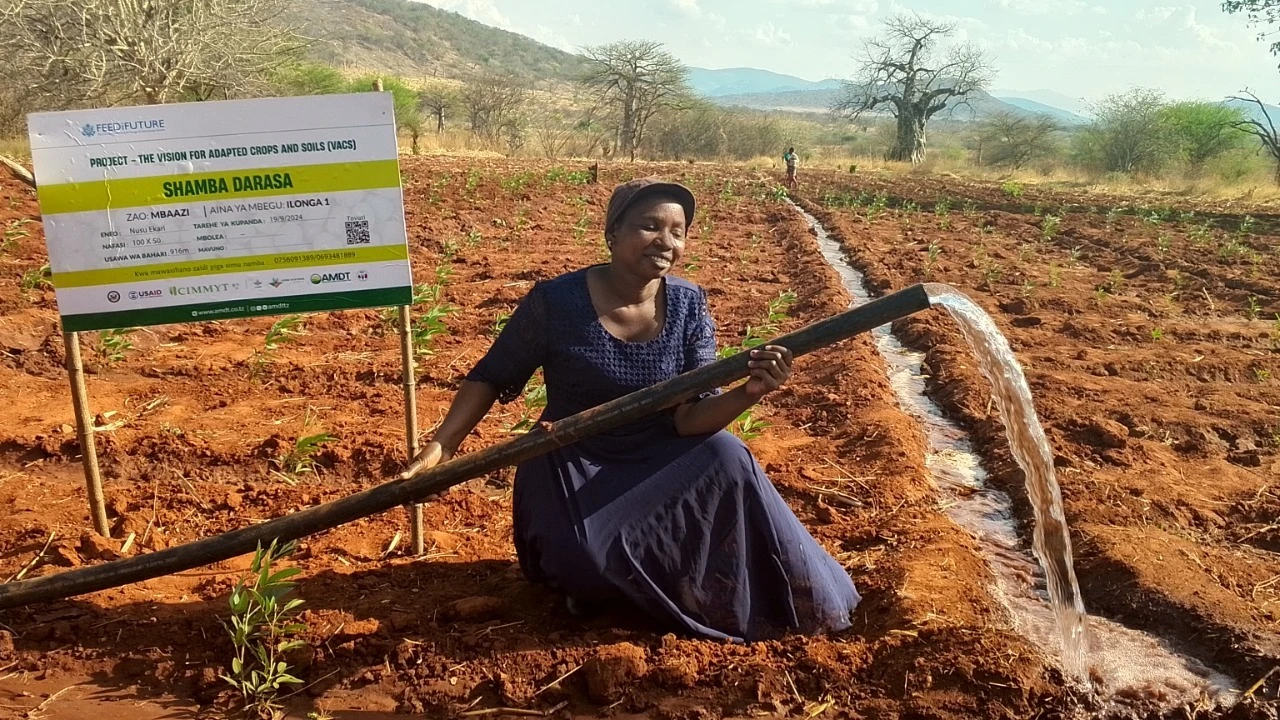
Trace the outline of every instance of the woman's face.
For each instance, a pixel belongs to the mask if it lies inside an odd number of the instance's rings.
[[[686,220],[683,206],[670,198],[659,195],[641,199],[625,213],[608,237],[613,263],[641,278],[656,279],[668,273],[682,258],[686,240]]]

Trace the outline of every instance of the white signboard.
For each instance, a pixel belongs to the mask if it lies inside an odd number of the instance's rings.
[[[244,100],[34,114],[29,117],[30,140],[53,278],[64,329],[76,331],[317,311],[409,304],[412,295],[392,99],[386,92]]]

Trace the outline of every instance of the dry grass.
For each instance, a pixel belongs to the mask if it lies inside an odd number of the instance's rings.
[[[25,137],[20,137],[6,138],[0,137],[0,154],[20,162],[29,166],[30,160],[30,149],[28,141]]]

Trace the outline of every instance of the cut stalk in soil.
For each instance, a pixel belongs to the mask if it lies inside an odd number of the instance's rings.
[[[744,352],[553,423],[544,423],[519,438],[486,449],[331,502],[231,532],[149,554],[45,577],[0,585],[0,609],[80,595],[178,572],[253,552],[260,545],[293,540],[425,498],[466,481],[543,454],[679,404],[706,391],[747,377],[749,354]],[[838,314],[771,341],[790,350],[797,357],[929,308],[931,300],[922,285],[915,285],[856,308]]]

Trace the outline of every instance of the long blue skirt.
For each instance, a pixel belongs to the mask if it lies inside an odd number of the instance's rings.
[[[523,572],[530,580],[549,584],[576,600],[588,602],[625,598],[672,626],[697,635],[733,641],[756,641],[789,632],[817,633],[847,629],[860,596],[844,569],[818,545],[785,503],[743,443],[727,431],[708,436],[681,437],[659,422],[641,431],[593,437],[519,465],[514,490],[515,542]]]

